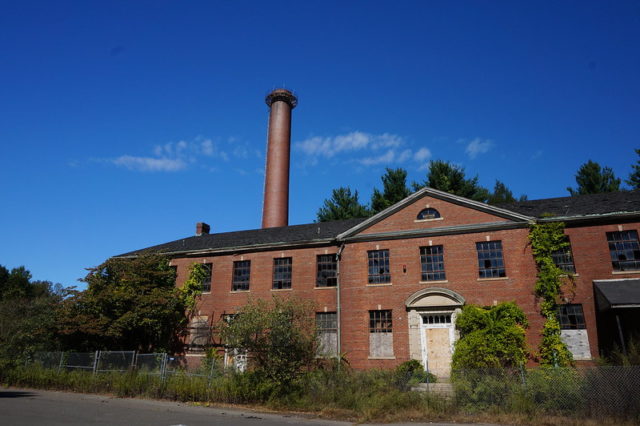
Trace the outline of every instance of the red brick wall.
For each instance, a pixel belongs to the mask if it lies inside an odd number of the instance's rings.
[[[347,352],[352,365],[359,367],[385,367],[409,360],[408,327],[405,300],[416,291],[430,287],[443,287],[454,291],[465,297],[467,304],[490,305],[504,301],[516,301],[528,315],[532,326],[528,333],[528,340],[532,346],[537,344],[541,322],[534,303],[533,288],[535,281],[535,268],[527,242],[528,229],[423,238],[358,243],[346,245],[341,266],[343,343],[342,350]],[[379,309],[393,309],[394,354],[397,360],[368,360],[368,311]],[[503,251],[507,277],[496,279],[478,279],[476,241],[486,241],[487,236],[492,241],[502,241]],[[430,241],[434,245],[443,245],[446,277],[446,282],[421,282],[421,270],[419,250],[420,246],[428,246]],[[390,254],[391,285],[368,285],[367,250],[388,249]]]
[[[382,221],[361,232],[361,234],[370,234],[374,233],[407,230],[427,229],[470,224],[500,222],[510,222],[503,218],[479,211],[447,202],[429,196],[425,196],[408,206],[386,218]],[[419,212],[427,207],[437,209],[442,218],[422,221],[415,221]]]
[[[274,295],[286,297],[293,295],[300,298],[314,300],[317,306],[318,312],[324,311],[325,306],[330,311],[336,311],[336,288],[315,288],[316,280],[316,255],[336,253],[337,247],[303,249],[289,250],[267,251],[238,255],[229,255],[172,259],[172,265],[178,266],[178,286],[182,285],[187,278],[190,265],[195,262],[206,263],[212,263],[213,267],[211,293],[203,294],[197,306],[200,315],[207,315],[210,320],[218,321],[223,314],[235,313],[242,306],[247,303],[250,297],[269,299]],[[292,290],[272,290],[273,258],[292,257]],[[240,260],[251,260],[250,291],[231,292],[233,262]]]
[[[408,328],[405,301],[414,292],[429,287],[442,287],[450,289],[462,295],[468,303],[484,305],[514,300],[528,315],[530,326],[527,332],[527,341],[531,350],[535,351],[539,342],[542,323],[533,293],[536,271],[528,241],[528,228],[412,239],[349,243],[344,249],[341,264],[342,336],[342,350],[355,368],[385,368],[394,366],[409,359]],[[233,313],[251,297],[270,298],[275,294],[286,297],[290,295],[315,301],[318,311],[336,311],[336,288],[315,289],[317,254],[336,253],[338,247],[315,248],[258,252],[246,254],[175,259],[171,262],[178,267],[178,285],[186,279],[189,265],[194,262],[209,262],[213,264],[212,291],[204,295],[198,306],[199,313],[216,321],[225,313]],[[613,274],[605,232],[619,230],[619,225],[568,227],[566,232],[570,237],[577,274],[575,289],[566,291],[567,302],[583,304],[592,356],[598,357],[598,345],[592,280],[597,279],[634,278],[640,275],[631,273]],[[368,310],[391,309],[393,313],[394,360],[369,360]],[[476,241],[502,241],[507,278],[498,279],[478,279]],[[420,282],[421,274],[419,247],[430,245],[444,245],[446,282]],[[391,285],[368,285],[367,250],[389,249]],[[458,206],[449,206],[437,200],[430,200],[429,204],[457,223],[471,223],[475,220],[495,221],[495,217]],[[274,257],[293,257],[292,290],[272,290],[272,269]],[[415,226],[413,221],[418,212],[426,203],[424,199],[376,225],[377,231],[403,229],[402,218],[409,227]],[[251,260],[250,292],[231,292],[233,260]],[[639,223],[621,225],[623,230],[640,228]],[[444,226],[452,225],[444,220],[431,222]]]
[[[593,280],[632,278],[640,278],[640,272],[613,272],[609,249],[606,236],[606,232],[625,230],[635,230],[640,232],[640,223],[627,223],[629,224],[571,227],[567,227],[564,232],[569,235],[576,271],[575,286],[573,290],[576,295],[572,295],[571,287],[566,287],[565,296],[569,303],[582,303],[592,356],[596,358],[599,354],[596,321],[596,309],[594,297]],[[601,330],[600,333],[612,333],[616,330]]]

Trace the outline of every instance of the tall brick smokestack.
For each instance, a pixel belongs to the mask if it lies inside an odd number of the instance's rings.
[[[266,104],[270,107],[265,178],[262,228],[288,226],[289,182],[290,156],[291,112],[297,104],[297,98],[291,91],[284,89],[274,89],[265,99]]]

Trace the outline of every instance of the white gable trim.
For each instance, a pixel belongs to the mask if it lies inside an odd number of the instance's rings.
[[[395,204],[353,227],[335,237],[340,240],[350,237],[370,227],[414,202],[425,196],[429,196],[458,205],[491,214],[517,222],[521,222],[532,223],[535,219],[531,217],[476,201],[431,188],[426,187],[419,190]]]

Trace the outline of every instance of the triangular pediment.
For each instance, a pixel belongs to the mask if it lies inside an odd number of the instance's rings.
[[[412,194],[403,200],[342,233],[337,236],[338,240],[345,240],[356,236],[377,235],[429,232],[460,232],[467,229],[520,226],[533,222],[534,218],[431,188],[425,187]],[[431,209],[436,210],[440,215],[436,218],[420,218],[420,213]]]

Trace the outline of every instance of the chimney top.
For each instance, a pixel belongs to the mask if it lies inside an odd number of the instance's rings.
[[[293,92],[283,88],[275,89],[266,96],[265,100],[266,104],[270,107],[274,102],[281,101],[288,103],[292,110],[294,108],[297,106],[298,99]]]
[[[196,225],[196,236],[208,235],[210,232],[210,226],[207,224],[203,222],[197,222]]]

